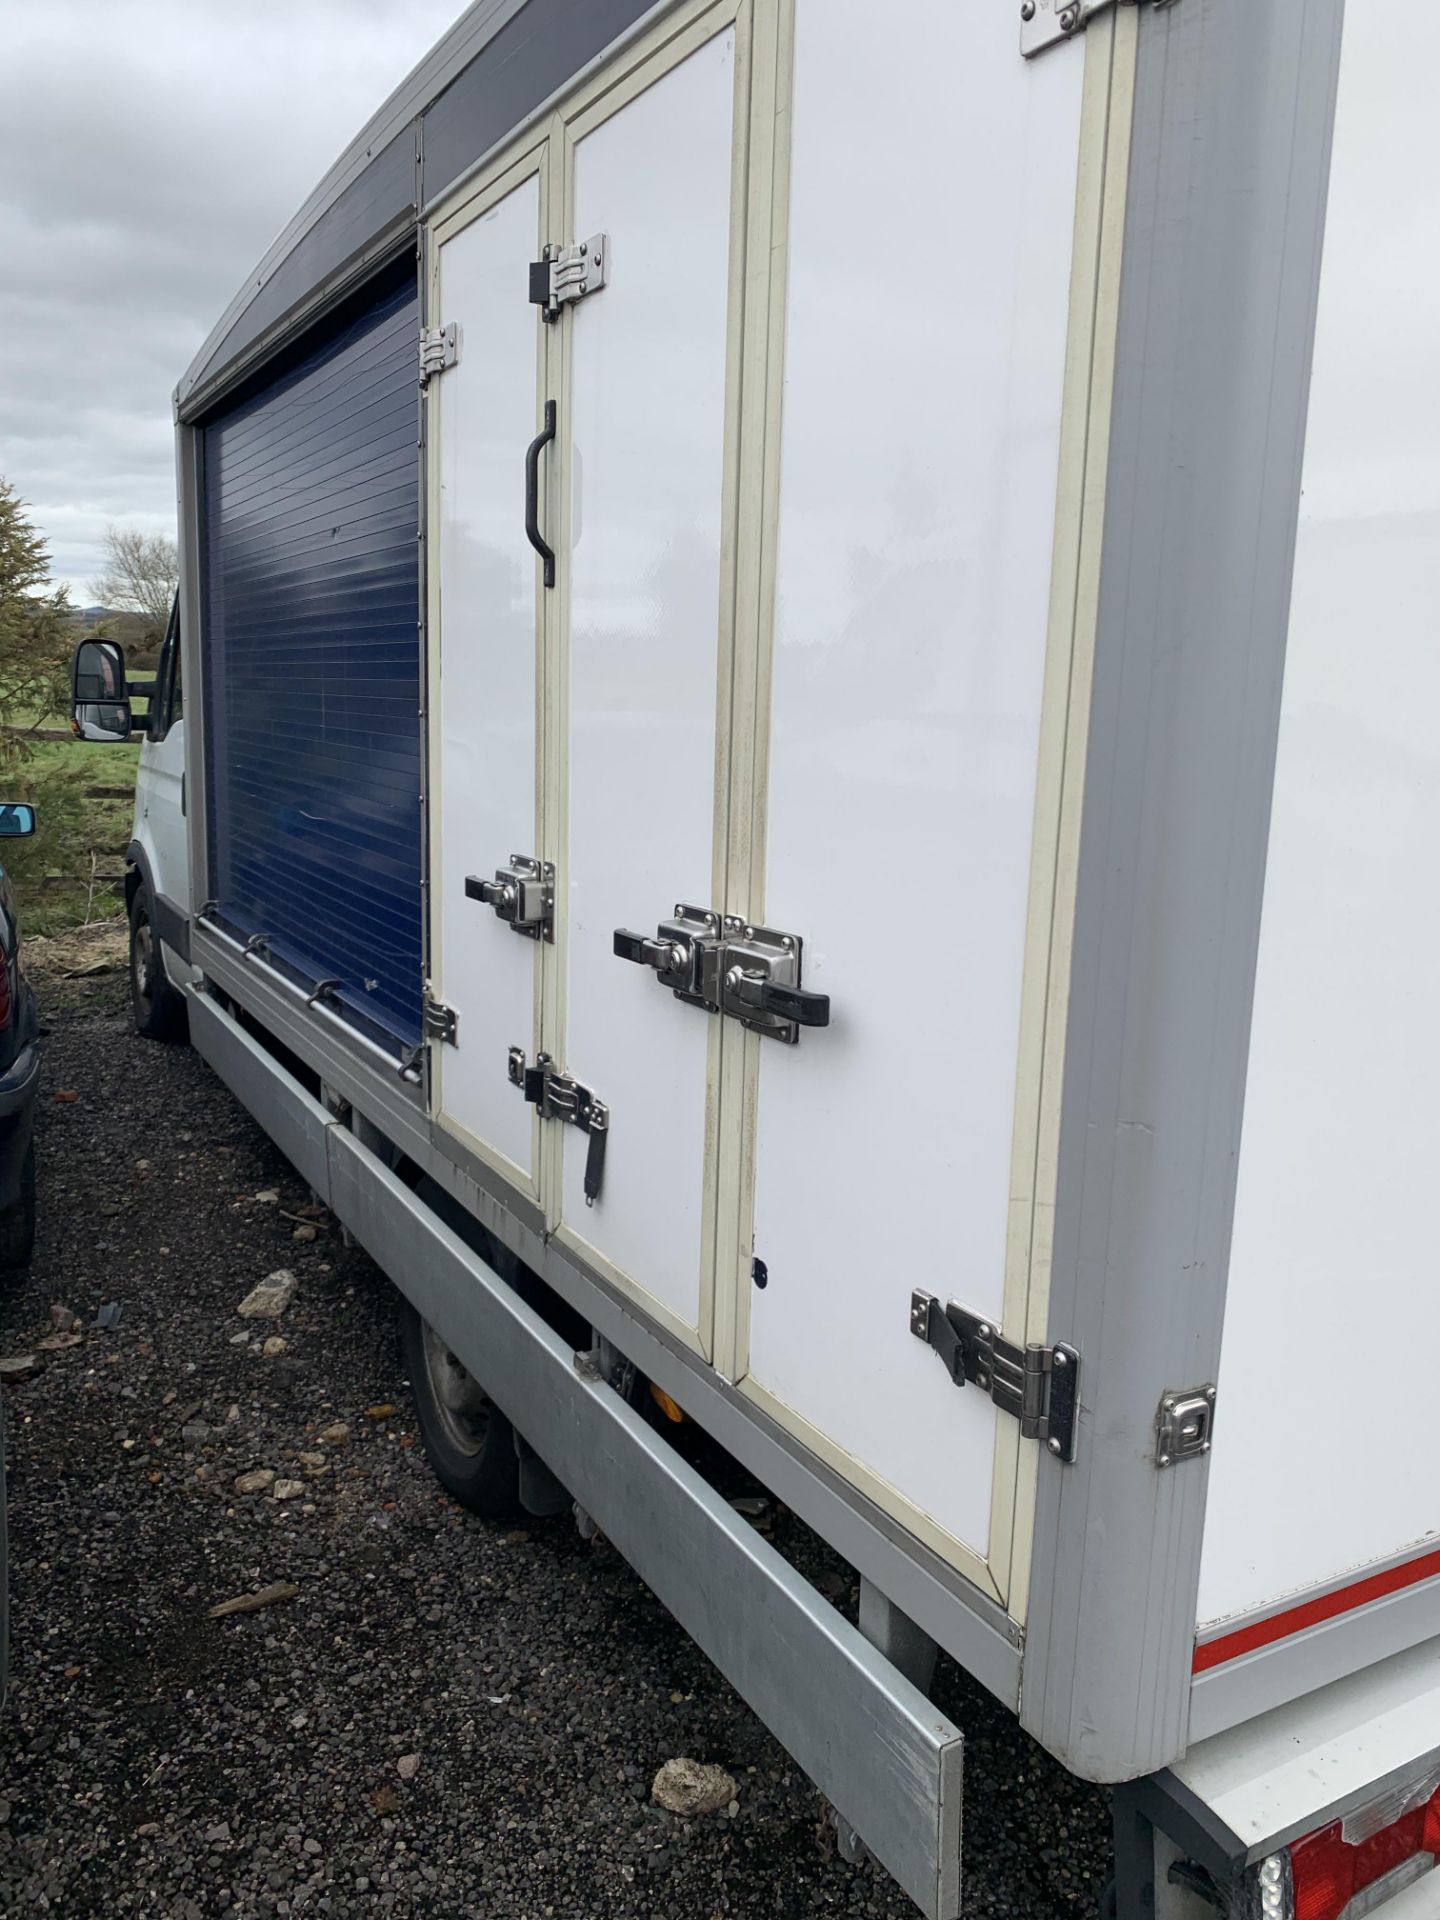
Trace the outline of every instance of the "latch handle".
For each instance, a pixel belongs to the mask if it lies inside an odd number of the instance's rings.
[[[732,1004],[806,1027],[828,1027],[830,1016],[829,995],[776,982],[758,973],[736,966],[727,971],[725,983]]]
[[[688,965],[689,955],[680,943],[643,935],[627,929],[615,929],[613,936],[613,951],[616,957],[660,971],[683,968]]]
[[[465,883],[465,897],[498,909],[513,905],[517,897],[514,883],[502,879],[498,874],[494,880],[484,881],[475,876],[467,876]]]

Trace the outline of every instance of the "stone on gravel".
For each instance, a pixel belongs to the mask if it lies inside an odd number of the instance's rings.
[[[72,1332],[83,1324],[80,1318],[66,1305],[57,1302],[50,1306],[49,1317],[54,1328],[60,1332]]]
[[[317,1229],[312,1224],[302,1223],[294,1227],[292,1234],[292,1239],[297,1242],[304,1243],[314,1242],[317,1238]]]
[[[290,1500],[300,1496],[305,1490],[303,1483],[294,1479],[275,1479],[272,1490],[273,1498],[280,1501]]]
[[[280,1198],[279,1189],[263,1189],[255,1193],[253,1197],[256,1203],[264,1205],[278,1205]]]
[[[208,1618],[219,1619],[238,1614],[254,1612],[296,1597],[300,1591],[299,1585],[280,1581],[253,1592],[241,1594],[208,1609]]]
[[[393,1417],[398,1410],[394,1402],[382,1402],[370,1405],[366,1409],[366,1417],[373,1421],[384,1421]]]
[[[279,1318],[290,1304],[297,1286],[297,1276],[289,1269],[281,1269],[274,1272],[252,1289],[237,1309],[240,1316],[246,1318]]]
[[[259,1468],[241,1474],[233,1481],[234,1491],[243,1495],[264,1492],[273,1486],[276,1480],[276,1474],[273,1469]]]
[[[344,1444],[350,1438],[350,1430],[348,1424],[342,1421],[333,1423],[320,1431],[317,1437],[323,1444],[332,1446]]]
[[[41,1351],[60,1351],[67,1350],[82,1343],[83,1335],[75,1332],[54,1332],[40,1339],[36,1344]]]
[[[17,1382],[28,1378],[39,1372],[42,1364],[36,1352],[0,1357],[0,1382]]]
[[[411,1781],[418,1773],[422,1759],[418,1753],[411,1753],[398,1757],[396,1764],[397,1770],[402,1780]]]
[[[267,1357],[277,1357],[287,1350],[288,1342],[281,1336],[273,1335],[266,1338],[262,1345],[262,1354]]]
[[[652,1782],[651,1799],[656,1805],[676,1814],[692,1816],[714,1813],[727,1806],[736,1796],[736,1781],[719,1766],[682,1757],[664,1762]]]

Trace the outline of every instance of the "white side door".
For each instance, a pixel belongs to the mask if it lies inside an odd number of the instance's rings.
[[[774,637],[761,654],[756,824],[750,890],[735,906],[800,940],[804,988],[830,996],[830,1025],[788,1046],[768,1037],[748,1041],[749,1189],[733,1283],[741,1295],[735,1369],[750,1397],[979,1584],[1004,1596],[1015,1498],[1019,1429],[976,1385],[961,1389],[910,1324],[915,1289],[964,1306],[1023,1345],[1027,1274],[1012,1252],[1012,1165],[1081,104],[1081,59],[1019,60],[1011,12],[915,0],[902,35],[878,31],[866,0],[796,0],[782,404],[775,403]]]
[[[737,31],[733,9],[716,9],[639,71],[631,70],[568,126],[567,240],[605,233],[612,254],[607,285],[568,312],[568,524],[564,537],[569,639],[557,712],[557,770],[565,771],[561,954],[565,1066],[609,1111],[602,1191],[592,1207],[582,1191],[591,1142],[571,1125],[552,1130],[559,1157],[553,1211],[561,1239],[697,1350],[710,1351],[714,1157],[720,1021],[674,996],[651,970],[616,957],[616,929],[652,936],[679,902],[710,909],[723,895],[724,744],[731,647],[727,549],[733,490],[728,479],[732,391],[732,211],[735,183]]]
[[[430,533],[431,884],[431,983],[433,997],[455,1015],[454,1037],[431,1049],[439,1119],[460,1141],[538,1202],[538,1120],[506,1070],[512,1047],[530,1058],[539,1050],[544,938],[520,932],[497,912],[495,891],[513,856],[542,862],[543,819],[538,754],[546,588],[524,525],[527,450],[544,422],[545,342],[537,308],[527,301],[528,271],[544,240],[546,167],[541,147],[472,194],[432,235],[431,316],[458,331],[458,358],[430,383],[428,406]],[[536,455],[537,479],[547,465]]]

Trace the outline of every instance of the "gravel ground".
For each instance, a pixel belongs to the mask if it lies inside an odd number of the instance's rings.
[[[0,1354],[38,1353],[39,1371],[7,1388],[13,1610],[11,1694],[0,1729],[0,1914],[483,1916],[494,1919],[840,1915],[914,1917],[885,1874],[838,1860],[815,1791],[614,1552],[559,1521],[489,1528],[444,1498],[423,1464],[401,1364],[394,1293],[328,1222],[303,1219],[307,1190],[193,1052],[139,1042],[130,1031],[119,977],[41,985],[51,1035],[40,1113],[40,1241],[33,1270],[0,1298]],[[937,1697],[966,1730],[966,1913],[1050,1920],[1093,1914],[1108,1855],[1105,1797],[1070,1780],[984,1694],[946,1667]],[[721,1764],[738,1783],[734,1810],[686,1820],[648,1804],[655,1769],[676,1755]],[[296,1296],[279,1323],[240,1320],[235,1308],[252,1286],[282,1266],[299,1276]],[[854,1605],[849,1571],[802,1538],[798,1550],[837,1605]],[[262,1610],[212,1620],[212,1605],[278,1582],[299,1592]],[[74,1343],[40,1349],[62,1304],[84,1322]],[[300,1488],[237,1494],[236,1478],[261,1468]],[[107,1302],[122,1308],[112,1330],[91,1325]]]

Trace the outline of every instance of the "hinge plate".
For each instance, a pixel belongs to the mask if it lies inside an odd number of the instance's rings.
[[[427,987],[422,1002],[422,1026],[426,1038],[458,1046],[458,1017],[455,1010],[433,999]]]
[[[421,328],[419,344],[420,385],[425,387],[431,378],[457,363],[460,350],[460,335],[458,323],[452,322],[444,327]]]
[[[1167,1390],[1162,1397],[1156,1416],[1156,1465],[1164,1470],[1187,1459],[1202,1457],[1211,1450],[1216,1388],[1212,1383],[1197,1387]]]
[[[572,304],[602,289],[607,282],[610,257],[610,240],[608,234],[598,233],[585,240],[564,248],[547,247],[541,259],[531,264],[529,272],[529,300],[541,307],[543,320],[553,323],[563,306]]]
[[[1020,48],[1023,57],[1029,59],[1064,41],[1075,38],[1084,31],[1094,17],[1113,8],[1117,4],[1138,4],[1140,0],[1020,0],[1021,27]],[[1158,8],[1173,4],[1175,0],[1149,0],[1149,4]]]
[[[507,1078],[520,1089],[526,1102],[536,1106],[541,1118],[572,1124],[589,1137],[583,1184],[586,1206],[594,1206],[601,1189],[610,1115],[607,1106],[587,1087],[568,1074],[557,1071],[548,1052],[538,1053],[533,1067],[527,1066],[524,1049],[511,1047],[507,1057]]]
[[[1075,1459],[1077,1436],[1079,1353],[1068,1345],[1019,1344],[1006,1338],[994,1323],[954,1302],[944,1305],[933,1295],[919,1288],[912,1293],[909,1331],[939,1353],[957,1386],[972,1382],[988,1395],[997,1408],[1018,1419],[1023,1437],[1040,1440],[1051,1455],[1068,1464]]]

